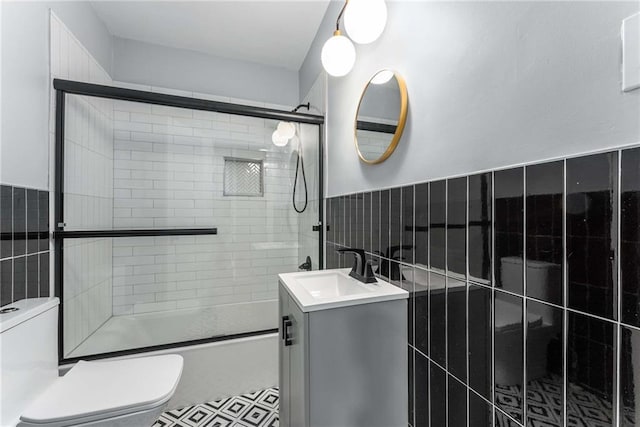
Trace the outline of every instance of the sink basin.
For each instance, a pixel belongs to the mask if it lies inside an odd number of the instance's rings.
[[[314,299],[327,299],[340,297],[344,296],[361,294],[375,291],[375,289],[368,288],[356,280],[339,272],[331,271],[313,275],[299,277],[297,280],[301,287],[311,295]]]
[[[309,272],[279,274],[280,282],[284,285],[303,312],[307,312],[353,305],[399,299],[408,298],[408,292],[387,282],[378,279],[377,283],[363,283],[349,276],[350,269],[334,269]]]

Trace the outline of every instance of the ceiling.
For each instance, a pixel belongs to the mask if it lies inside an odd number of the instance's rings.
[[[192,50],[221,57],[282,67],[297,71],[302,64],[329,4],[329,0],[299,0],[279,1],[257,0],[250,1],[242,0],[226,1],[215,0],[211,1],[91,1],[92,6],[114,36],[171,47]]]

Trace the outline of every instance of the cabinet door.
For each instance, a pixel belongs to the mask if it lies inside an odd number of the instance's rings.
[[[279,425],[282,427],[289,427],[294,425],[290,421],[290,413],[289,409],[290,395],[290,346],[285,346],[284,334],[286,333],[285,329],[285,319],[289,316],[289,295],[280,284],[279,289],[279,379]]]
[[[289,315],[292,322],[288,332],[291,339],[291,345],[288,346],[289,352],[289,415],[290,427],[302,427],[308,425],[307,417],[308,391],[306,387],[307,369],[306,340],[308,339],[305,314],[300,310],[294,301],[289,299]]]

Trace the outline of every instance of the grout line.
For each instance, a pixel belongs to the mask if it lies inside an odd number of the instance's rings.
[[[448,297],[449,287],[448,278],[445,273],[448,272],[448,210],[448,199],[449,181],[445,179],[444,204],[445,213],[444,218],[445,227],[444,225],[444,239],[445,243],[444,254],[444,261],[445,281],[444,296],[445,304],[444,311],[445,329],[444,342],[445,346],[444,350],[445,358],[445,405],[446,409],[445,414],[445,420],[447,427],[449,424],[449,382],[447,377],[449,373],[449,359],[449,348],[448,350],[449,339],[448,334],[449,330],[448,317],[449,313],[448,306]]]
[[[426,250],[427,248],[426,255],[426,265],[430,270],[431,264],[431,240],[432,236],[431,223],[431,183],[426,183],[427,193],[427,199],[426,203],[427,213],[427,229]]]
[[[522,418],[523,424],[527,425],[527,383],[528,379],[527,372],[527,348],[528,324],[528,306],[527,299],[523,298],[522,305],[522,344],[523,357],[522,358],[523,377],[522,392]],[[527,168],[523,167],[522,173],[523,185],[523,193],[522,230],[523,244],[522,249],[523,253],[522,260],[522,276],[523,284],[522,293],[523,297],[528,295],[527,288],[527,204]]]
[[[491,372],[490,389],[494,418],[494,427],[495,425],[495,408],[496,404],[495,379],[495,306],[496,289],[495,270],[495,219],[496,215],[495,202],[495,172],[491,172],[491,202],[492,206],[491,213],[492,217],[491,224],[491,269],[490,273],[491,281],[491,331],[490,335],[491,343]]]
[[[568,365],[568,312],[566,309],[568,306],[568,269],[567,246],[567,212],[566,208],[567,204],[567,162],[563,159],[563,185],[562,208],[563,217],[562,221],[563,233],[563,255],[562,280],[563,302],[562,312],[563,314],[563,337],[562,346],[563,368],[562,376],[563,384],[563,420],[565,427],[568,422],[568,413],[567,409],[568,403],[568,373],[567,369]]]
[[[469,322],[470,318],[469,313],[470,292],[469,275],[469,241],[469,176],[466,179],[465,215],[465,273],[466,271],[465,289],[466,295],[465,306],[465,348],[466,388],[467,395],[466,399],[467,409],[467,417],[466,422],[468,426],[470,423],[470,400],[469,396],[470,374],[470,360],[469,355],[470,351],[469,342]]]
[[[621,248],[622,234],[621,230],[622,208],[622,149],[617,154],[617,188],[613,189],[617,196],[616,201],[616,210],[615,214],[616,222],[616,252],[615,256],[616,270],[616,283],[614,287],[614,297],[617,307],[617,325],[615,329],[614,348],[614,374],[615,376],[613,384],[613,403],[615,406],[613,409],[613,424],[619,424],[621,419],[620,409],[621,405],[620,387],[621,381],[621,348],[622,328],[621,324],[622,316],[621,263]]]
[[[427,320],[426,329],[427,341],[426,345],[428,354],[431,355],[431,333],[430,329],[431,315],[431,292],[430,281],[431,277],[429,272],[425,272],[427,285]],[[430,371],[430,361],[427,368],[428,374],[428,390],[429,394],[428,411],[428,421],[427,425],[431,427],[431,414],[433,409],[431,403],[432,389],[432,385]]]
[[[0,259],[0,262],[18,259],[31,256],[44,254],[52,252],[50,250],[46,250],[46,251],[33,252],[31,253],[18,255],[16,256],[8,257]]]
[[[523,424],[518,421],[509,414],[505,412],[498,408],[496,408],[496,418],[498,414],[498,411],[502,416],[507,418],[507,419],[512,421],[512,422],[516,423],[517,426],[522,426]]]

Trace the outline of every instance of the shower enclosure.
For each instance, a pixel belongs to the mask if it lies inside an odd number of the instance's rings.
[[[60,334],[60,360],[66,362],[84,358],[101,357],[275,332],[277,328],[277,273],[296,271],[309,255],[313,270],[321,266],[322,116],[63,80],[53,80],[56,93],[56,174],[55,193],[56,295],[61,299]],[[274,146],[270,137],[280,120],[296,123],[296,136],[284,147]],[[307,192],[303,187],[302,174],[298,174],[297,205],[302,207],[306,195],[308,206],[301,214],[295,211],[292,203],[297,159],[302,153],[306,170]]]

